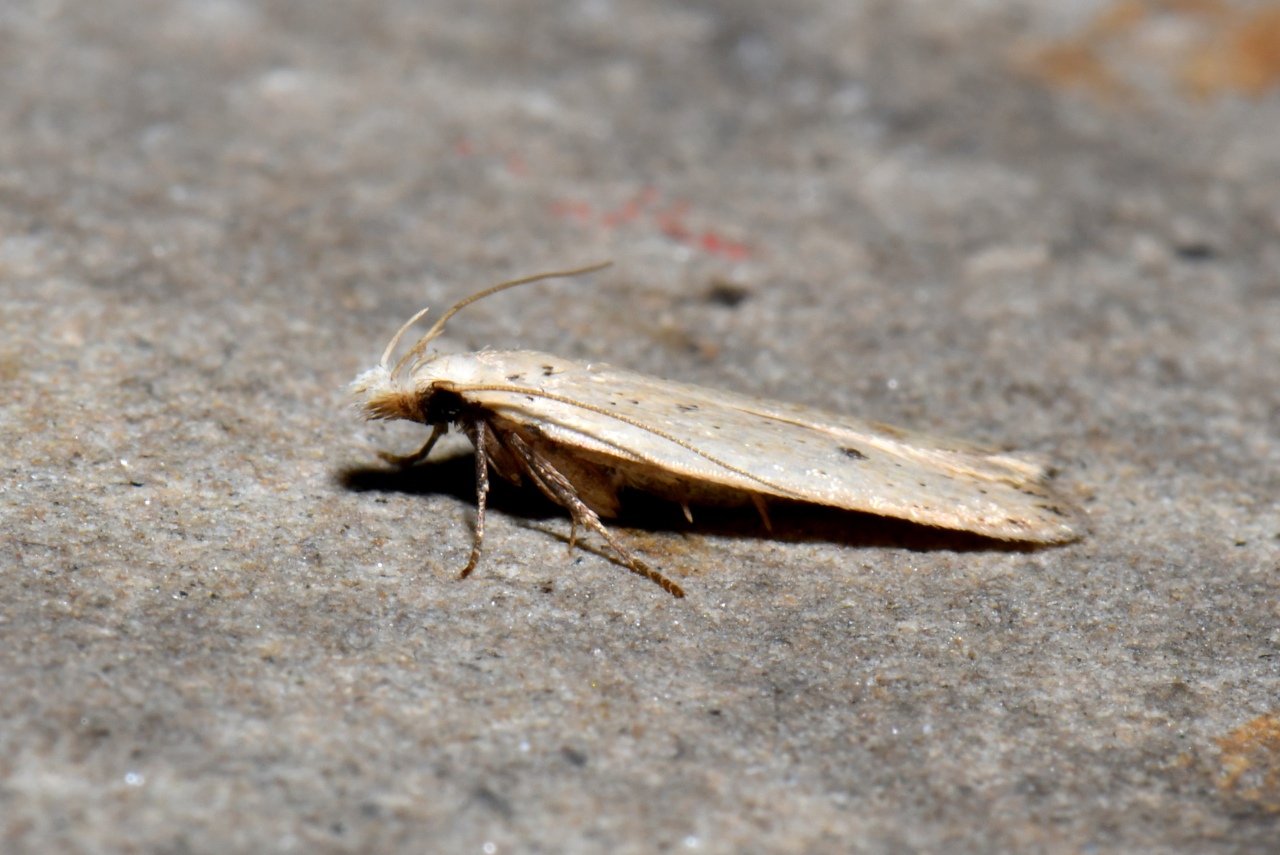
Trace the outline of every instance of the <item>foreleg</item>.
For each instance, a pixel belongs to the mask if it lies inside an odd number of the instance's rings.
[[[440,437],[447,431],[447,424],[435,424],[428,440],[418,451],[408,455],[396,455],[383,451],[378,451],[378,456],[385,461],[401,468],[406,468],[424,460],[428,456]]]

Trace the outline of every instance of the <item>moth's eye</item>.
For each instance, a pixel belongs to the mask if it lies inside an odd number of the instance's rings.
[[[437,389],[433,383],[423,396],[421,405],[422,417],[426,423],[436,424],[456,421],[466,408],[465,402],[458,394],[444,389]]]

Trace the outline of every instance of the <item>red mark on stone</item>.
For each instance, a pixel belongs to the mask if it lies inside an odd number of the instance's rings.
[[[584,225],[595,224],[608,230],[647,219],[663,234],[672,240],[712,255],[716,255],[734,261],[741,261],[750,255],[751,250],[747,244],[727,238],[713,230],[697,230],[688,224],[693,208],[688,201],[680,200],[658,208],[661,192],[655,187],[646,187],[618,207],[597,212],[589,202],[574,200],[562,200],[550,204],[550,212],[554,217],[572,219]]]

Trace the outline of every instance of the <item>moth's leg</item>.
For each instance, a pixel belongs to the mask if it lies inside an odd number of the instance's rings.
[[[767,531],[772,533],[773,528],[764,497],[757,493],[750,493],[752,501],[756,508],[760,516]]]
[[[680,503],[681,508],[688,523],[693,524],[693,516],[689,504],[687,500],[682,500]]]
[[[568,510],[574,522],[595,531],[603,537],[626,567],[653,582],[677,598],[685,597],[685,593],[679,585],[642,562],[616,540],[601,522],[597,514],[580,499],[572,484],[547,461],[538,455],[517,435],[513,433],[504,438],[508,445],[523,464],[534,482],[548,497]]]
[[[435,424],[428,440],[418,451],[408,455],[394,455],[385,451],[379,451],[378,456],[383,460],[393,465],[403,468],[413,466],[427,457],[439,439],[447,430],[448,424]]]
[[[471,432],[476,451],[475,456],[477,495],[477,513],[472,551],[469,560],[459,575],[459,579],[464,579],[474,570],[480,557],[484,532],[484,525],[487,497],[490,487],[488,473],[488,457],[486,449],[486,435],[489,426],[480,418],[473,423]]]

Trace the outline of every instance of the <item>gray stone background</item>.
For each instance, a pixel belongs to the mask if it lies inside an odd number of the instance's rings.
[[[0,479],[0,847],[5,853],[268,852],[562,853],[1274,852],[1280,830],[1280,511],[1280,12],[1274,3],[762,0],[471,0],[351,2],[212,0],[7,0],[0,8],[0,370],[5,457]],[[470,581],[454,579],[470,548],[474,487],[465,440],[415,472],[392,474],[374,454],[416,448],[421,430],[361,423],[344,389],[408,315],[509,277],[605,259],[617,265],[591,278],[535,285],[474,306],[451,324],[448,347],[536,348],[982,441],[1052,459],[1089,532],[1072,546],[1030,551],[817,508],[780,508],[772,536],[749,513],[705,512],[689,527],[676,509],[638,496],[614,530],[691,592],[682,602],[590,551],[567,552],[568,518],[530,491],[497,489],[484,560]]]

